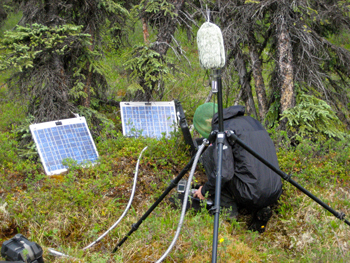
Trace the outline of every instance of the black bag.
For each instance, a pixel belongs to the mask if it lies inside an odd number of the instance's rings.
[[[42,256],[43,252],[42,248],[37,244],[35,242],[31,242],[27,239],[21,234],[16,234],[13,238],[9,240],[4,242],[1,249],[1,256],[6,259],[6,262],[13,261],[11,262],[40,263],[44,263]]]

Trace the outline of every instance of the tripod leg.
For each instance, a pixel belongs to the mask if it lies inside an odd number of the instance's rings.
[[[140,219],[137,223],[133,224],[131,229],[126,235],[116,246],[111,253],[115,253],[118,249],[127,239],[132,233],[138,229],[138,228],[142,223],[151,213],[165,197],[173,188],[177,186],[178,183],[182,178],[190,169],[191,168],[195,158],[195,156],[192,157],[192,158],[179,174],[170,184],[163,193],[147,211]]]
[[[294,186],[312,199],[324,208],[333,214],[334,216],[343,221],[348,225],[350,225],[349,221],[345,219],[345,214],[341,212],[337,212],[306,189],[293,180],[290,175],[285,174],[284,172],[277,168],[266,160],[247,145],[240,139],[235,135],[233,131],[228,131],[228,135],[227,136],[231,143],[235,142],[237,143],[247,151],[272,170],[282,178],[290,183]]]
[[[217,256],[218,239],[219,227],[220,205],[221,188],[222,168],[223,145],[224,139],[224,133],[218,133],[218,155],[217,172],[215,190],[215,205],[213,209],[214,211],[214,221],[213,234],[212,255],[212,263],[216,262]]]

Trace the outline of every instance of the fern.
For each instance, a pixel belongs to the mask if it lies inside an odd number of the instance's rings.
[[[319,139],[325,136],[331,138],[336,138],[343,139],[347,136],[344,132],[344,127],[343,125],[329,105],[324,101],[312,96],[301,93],[297,98],[297,106],[288,110],[284,111],[280,120],[287,119],[287,128],[297,134],[296,136],[307,137],[314,137]]]

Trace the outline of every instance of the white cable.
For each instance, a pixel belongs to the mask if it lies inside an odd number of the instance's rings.
[[[112,230],[116,227],[127,213],[132,203],[134,196],[136,188],[136,184],[138,175],[139,164],[143,153],[147,148],[147,145],[141,152],[138,159],[136,166],[132,191],[131,196],[125,210],[118,220],[104,233],[97,239],[93,242],[84,248],[82,249],[85,250],[91,247],[97,243],[103,238]],[[69,257],[69,255],[67,255],[53,249],[50,248],[48,249],[51,254],[55,256],[64,256]]]
[[[143,153],[147,148],[147,145],[141,152],[139,156],[138,161],[136,165],[136,169],[135,173],[133,186],[132,193],[126,208],[123,213],[117,221],[103,234],[95,241],[90,244],[84,248],[82,249],[85,250],[91,247],[97,243],[112,230],[116,227],[126,214],[128,211],[130,207],[133,200],[136,188],[136,185],[138,173],[139,164],[141,157]]]
[[[59,257],[72,257],[68,255],[55,250],[51,248],[48,248],[49,253],[54,256]]]
[[[181,214],[176,233],[172,242],[165,253],[162,256],[156,263],[159,263],[163,261],[167,256],[172,249],[176,242],[180,233],[182,227],[187,205],[189,190],[191,186],[191,182],[196,168],[197,163],[201,154],[205,147],[204,143],[203,145],[200,145],[194,160],[188,180],[185,192],[182,209]]]

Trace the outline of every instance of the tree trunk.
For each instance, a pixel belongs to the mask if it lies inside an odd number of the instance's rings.
[[[140,19],[142,20],[143,31],[143,35],[145,44],[147,44],[148,46],[149,42],[149,35],[147,22],[145,18]]]
[[[85,92],[86,96],[87,97],[83,98],[83,102],[82,105],[87,108],[89,108],[91,103],[91,88],[92,76],[92,72],[90,69],[90,63],[88,62],[86,66],[87,74],[86,81],[84,89],[84,94]],[[90,26],[88,30],[91,36],[91,44],[89,47],[89,48],[92,52],[94,49],[94,38],[93,29],[92,31]]]
[[[90,106],[91,98],[91,86],[92,72],[90,71],[88,71],[88,74],[87,77],[84,89],[84,93],[87,95],[83,100],[83,106],[87,108],[91,107]],[[89,70],[90,65],[89,61],[86,66],[88,70]]]
[[[253,76],[255,83],[256,97],[257,95],[258,105],[259,111],[260,121],[263,121],[268,110],[267,106],[267,102],[265,86],[264,81],[262,74],[262,64],[255,44],[256,40],[253,33],[251,31],[249,39],[251,40],[249,44],[249,51],[251,60],[251,64]]]
[[[242,92],[242,99],[245,103],[246,110],[247,114],[252,115],[256,118],[257,118],[257,114],[250,84],[251,76],[247,71],[246,66],[241,50],[238,50],[235,57],[235,66],[239,76]]]
[[[160,54],[160,60],[163,60],[170,46],[173,37],[177,27],[178,22],[176,17],[177,16],[173,17],[169,14],[159,13],[158,16],[162,16],[160,20],[161,20],[161,24],[158,29],[157,39],[152,49]],[[139,100],[146,100],[148,101],[154,98],[153,94],[157,91],[157,98],[161,98],[164,93],[164,84],[163,86],[160,80],[153,82],[151,87],[144,85],[140,80],[140,84],[144,90],[144,93],[140,91],[136,93],[134,99]],[[185,0],[170,0],[169,2],[174,5],[173,13],[178,14],[181,9],[183,9]],[[146,22],[144,18],[142,18],[144,34],[144,39],[145,37],[145,29]]]
[[[281,103],[280,113],[282,113],[286,110],[295,107],[295,95],[293,73],[293,62],[292,53],[291,38],[288,31],[287,24],[285,20],[285,16],[279,16],[276,23],[277,27],[277,33],[278,41],[277,39],[278,67],[278,80],[281,92],[280,105]]]
[[[168,49],[174,35],[175,31],[177,27],[177,20],[175,16],[174,18],[169,14],[167,14],[164,18],[164,24],[158,28],[157,41],[158,45],[156,45],[154,50],[156,51],[162,56],[166,55]],[[181,9],[183,8],[185,0],[172,0],[168,2],[171,2],[174,6],[174,8],[173,13],[178,14]]]

